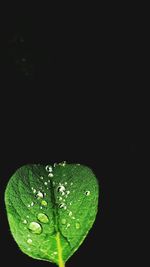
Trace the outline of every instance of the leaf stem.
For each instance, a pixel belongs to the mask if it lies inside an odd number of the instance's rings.
[[[60,232],[57,232],[56,237],[57,244],[58,254],[59,263],[59,267],[65,267],[65,263],[63,262],[62,255],[62,249],[60,239]]]

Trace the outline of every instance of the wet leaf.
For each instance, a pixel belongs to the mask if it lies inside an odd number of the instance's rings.
[[[85,166],[78,164],[67,164],[65,162],[57,164],[44,166],[38,164],[26,165],[18,169],[11,178],[8,183],[5,193],[5,199],[7,214],[11,232],[20,249],[26,254],[36,259],[49,261],[63,267],[65,263],[78,248],[82,243],[93,224],[96,218],[98,203],[98,184],[95,176],[91,169]]]

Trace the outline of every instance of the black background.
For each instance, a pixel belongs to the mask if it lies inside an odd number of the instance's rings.
[[[8,226],[4,204],[4,191],[9,178],[17,168],[27,163],[41,163],[45,164],[63,161],[80,163],[91,167],[98,178],[100,187],[99,210],[95,224],[83,244],[68,262],[66,266],[88,266],[99,265],[106,266],[111,265],[124,266],[135,261],[133,245],[136,229],[133,218],[136,208],[133,198],[135,181],[138,182],[137,154],[137,134],[136,130],[137,118],[135,103],[135,96],[131,95],[134,84],[135,69],[133,65],[134,57],[132,39],[132,35],[128,29],[127,22],[124,26],[123,20],[119,24],[114,14],[110,16],[111,10],[106,9],[101,16],[97,15],[81,14],[74,17],[71,11],[68,18],[64,14],[58,23],[58,12],[46,12],[46,9],[34,9],[22,7],[18,8],[16,12],[11,12],[11,8],[5,10],[1,26],[1,61],[2,65],[1,78],[1,156],[0,160],[1,212],[1,244],[3,251],[1,258],[5,262],[5,266],[12,264],[19,266],[47,266],[52,264],[45,262],[35,261],[20,252],[12,238]],[[23,57],[27,57],[27,64],[20,63]],[[19,41],[23,38],[24,42]]]

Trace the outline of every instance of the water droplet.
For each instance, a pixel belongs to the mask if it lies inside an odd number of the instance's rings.
[[[73,182],[71,182],[70,184],[72,187],[73,183]]]
[[[71,226],[70,225],[68,222],[67,227],[67,228]]]
[[[62,199],[62,197],[59,197],[60,202]]]
[[[28,227],[30,231],[31,229],[32,233],[39,234],[42,232],[42,228],[40,224],[36,222],[32,222],[28,225],[30,226]]]
[[[34,202],[33,203],[32,201],[31,206],[34,206]]]
[[[61,203],[59,206],[59,208],[63,208],[66,209],[66,207],[65,203]]]
[[[85,194],[87,196],[91,195],[90,194],[90,191],[86,191]]]
[[[27,207],[30,208],[30,204],[28,204]]]
[[[65,192],[67,193],[68,196],[70,193],[70,191]]]
[[[43,176],[41,176],[40,179],[43,180]]]
[[[72,212],[70,210],[69,215],[70,216],[72,216]]]
[[[67,182],[63,183],[66,185],[67,185]]]
[[[40,207],[40,209],[43,209],[43,207]]]
[[[48,216],[42,213],[39,213],[37,217],[40,222],[44,223],[48,223],[49,221]]]
[[[46,169],[47,172],[52,172],[52,167],[49,165],[47,165],[45,169]]]
[[[65,167],[66,163],[66,161],[62,161],[64,162],[59,163],[59,165]]]
[[[62,224],[66,224],[66,219],[62,219],[61,222]]]
[[[77,230],[78,229],[80,228],[80,223],[78,221],[75,225]]]
[[[28,238],[30,239],[27,239],[27,243],[30,244],[32,244],[32,239]]]
[[[36,189],[33,189],[33,193],[35,194],[36,193]]]
[[[66,190],[64,186],[63,185],[59,185],[61,186],[58,186],[57,191],[61,193],[62,193]]]
[[[72,217],[72,219],[75,219],[75,217]]]
[[[49,183],[45,182],[43,183],[46,185]]]
[[[26,224],[27,224],[27,220],[23,220],[23,223]]]
[[[28,218],[29,218],[29,215],[25,216]]]
[[[46,193],[44,193],[44,196],[46,196]]]
[[[46,206],[49,204],[44,200],[42,200],[41,203],[41,205]]]
[[[55,255],[56,255],[59,253],[57,252],[52,253]]]
[[[44,197],[42,192],[38,191],[37,195],[36,195],[38,198],[39,199]]]
[[[70,205],[72,205],[72,202],[70,202]]]
[[[49,177],[53,177],[54,176],[53,173],[49,173],[48,176]]]
[[[55,182],[53,180],[53,185],[55,185]]]
[[[48,183],[50,183],[50,180],[48,180]]]

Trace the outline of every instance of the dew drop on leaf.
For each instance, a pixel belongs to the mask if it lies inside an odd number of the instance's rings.
[[[27,220],[23,220],[23,223],[26,224],[27,224]]]
[[[52,172],[52,167],[49,165],[48,164],[45,168],[47,172]]]
[[[62,224],[66,224],[66,219],[63,218],[61,221]]]
[[[91,195],[90,194],[90,191],[86,191],[85,194],[87,196]]]
[[[49,173],[48,176],[49,177],[53,177],[54,176],[53,173]]]
[[[39,213],[37,217],[40,222],[44,223],[48,223],[49,221],[48,216],[43,213]]]
[[[35,196],[39,199],[44,197],[44,196],[42,192],[38,191],[37,195]]]
[[[78,229],[80,228],[80,223],[78,221],[75,225],[77,230]]]
[[[66,209],[66,207],[65,203],[61,203],[59,206],[59,208],[63,208]]]
[[[59,165],[65,167],[66,163],[66,161],[62,161],[64,162],[59,163]]]
[[[59,185],[61,186],[58,186],[57,191],[61,193],[62,193],[66,190],[64,186],[63,185]]]
[[[67,225],[67,228],[71,227],[70,226],[69,222]]]
[[[72,212],[70,210],[69,215],[70,216],[72,216]]]
[[[44,200],[42,200],[41,203],[42,206],[47,206],[49,204]]]
[[[29,229],[29,231],[30,229],[32,233],[39,234],[42,232],[42,228],[40,224],[36,222],[31,222],[28,227]]]
[[[32,244],[32,239],[28,238],[30,239],[27,239],[27,243],[30,244]]]

